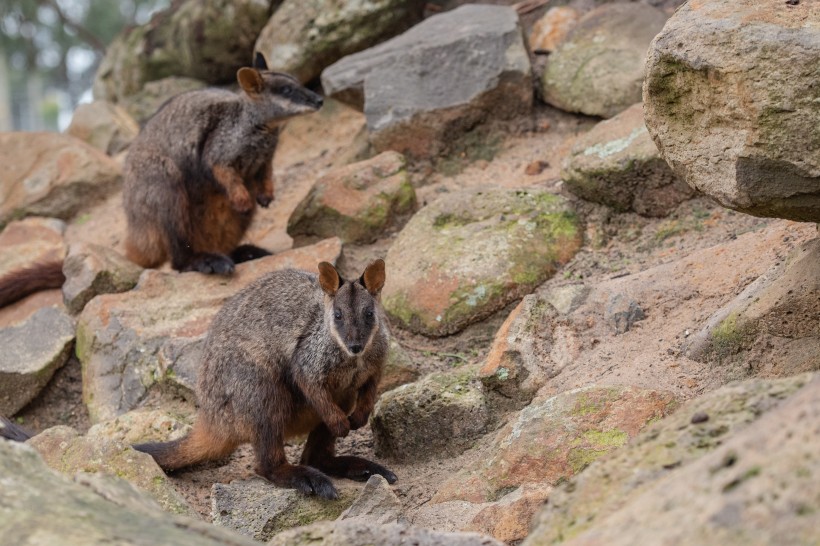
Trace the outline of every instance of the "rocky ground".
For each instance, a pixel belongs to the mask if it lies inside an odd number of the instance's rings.
[[[271,63],[321,85],[330,97],[319,113],[291,120],[282,133],[274,164],[277,197],[269,209],[260,209],[246,238],[276,255],[238,266],[231,279],[137,268],[121,258],[125,228],[118,175],[140,111],[155,103],[156,81],[174,90],[206,76],[185,65],[159,75],[150,56],[129,65],[126,39],[113,46],[98,76],[96,110],[77,114],[69,135],[0,135],[2,161],[26,154],[0,181],[0,274],[49,258],[66,256],[64,289],[43,292],[0,310],[0,336],[9,348],[0,359],[0,411],[39,434],[25,448],[0,441],[3,490],[35,492],[0,507],[0,526],[23,520],[59,537],[58,511],[34,507],[36,492],[59,488],[67,518],[76,517],[71,499],[99,507],[89,527],[100,540],[114,532],[132,542],[132,527],[118,527],[123,508],[173,543],[245,543],[398,544],[402,538],[424,544],[587,544],[634,543],[809,544],[819,540],[820,490],[816,484],[820,361],[817,181],[820,160],[805,119],[820,121],[801,99],[810,70],[783,81],[771,67],[752,73],[738,98],[715,83],[743,77],[714,45],[714,29],[725,29],[737,50],[759,39],[805,44],[800,55],[820,61],[819,13],[811,5],[768,7],[712,1],[688,3],[667,21],[677,3],[519,2],[514,7],[408,2],[377,34],[363,35],[347,11],[316,19],[287,2],[272,14],[270,26],[289,21],[293,37],[254,28]],[[386,259],[388,282],[382,295],[394,338],[380,400],[368,426],[339,441],[338,451],[381,461],[399,476],[398,483],[337,481],[339,501],[320,501],[274,487],[255,476],[249,445],[222,461],[164,475],[149,457],[129,449],[133,442],[180,437],[191,425],[199,353],[210,319],[226,298],[268,271],[334,261],[344,275],[355,276],[374,258]],[[176,17],[154,19],[154,34],[133,34],[129,40],[150,40],[174,27],[184,37],[192,16],[180,7]],[[296,56],[278,42],[333,27],[338,31]],[[418,85],[418,94],[396,114],[397,91]],[[703,57],[718,71],[711,79],[699,77]],[[774,186],[762,184],[775,168],[787,173]],[[287,455],[296,460],[302,445],[294,440]],[[18,543],[34,543],[36,536],[20,531]],[[45,465],[66,476],[47,480]]]

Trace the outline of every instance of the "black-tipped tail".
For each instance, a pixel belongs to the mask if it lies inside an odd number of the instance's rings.
[[[0,437],[14,441],[23,442],[27,440],[33,436],[33,434],[3,416],[0,416]]]

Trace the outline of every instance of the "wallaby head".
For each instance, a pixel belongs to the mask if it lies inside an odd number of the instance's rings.
[[[319,279],[320,285],[325,294],[325,318],[327,326],[333,338],[344,352],[349,356],[356,355],[366,350],[374,335],[380,327],[380,314],[378,310],[380,292],[385,282],[385,265],[383,260],[379,259],[370,264],[357,281],[347,281],[342,278],[334,266],[327,262],[319,263]]]
[[[297,80],[288,74],[277,72],[269,71],[263,55],[257,51],[254,67],[242,67],[237,73],[237,80],[245,94],[259,111],[266,121],[282,121],[288,118],[317,111],[323,105],[323,97],[306,88]]]

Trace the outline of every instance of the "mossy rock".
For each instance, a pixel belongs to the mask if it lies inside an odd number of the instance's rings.
[[[495,188],[463,191],[443,196],[414,215],[399,235],[387,254],[387,282],[382,294],[385,308],[396,324],[418,333],[434,336],[448,335],[484,318],[530,292],[550,277],[578,251],[582,240],[578,218],[565,198],[537,189],[508,190]]]

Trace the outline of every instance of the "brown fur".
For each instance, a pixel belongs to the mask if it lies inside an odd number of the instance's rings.
[[[9,305],[41,290],[61,287],[65,281],[65,277],[62,271],[62,261],[54,261],[35,265],[31,267],[10,273],[0,279],[0,308]]]
[[[376,260],[357,281],[344,281],[333,266],[323,261],[319,276],[293,270],[270,273],[232,298],[216,316],[207,336],[197,389],[199,407],[195,428],[186,438],[172,442],[134,446],[139,450],[150,453],[162,468],[170,470],[225,456],[242,443],[253,443],[257,458],[257,472],[275,484],[334,499],[337,490],[323,473],[365,481],[371,474],[380,474],[393,483],[397,477],[382,465],[356,457],[335,456],[335,440],[366,424],[376,402],[377,387],[387,355],[387,322],[378,300],[384,280],[384,261]],[[288,464],[284,449],[285,439],[309,434],[300,465]]]

